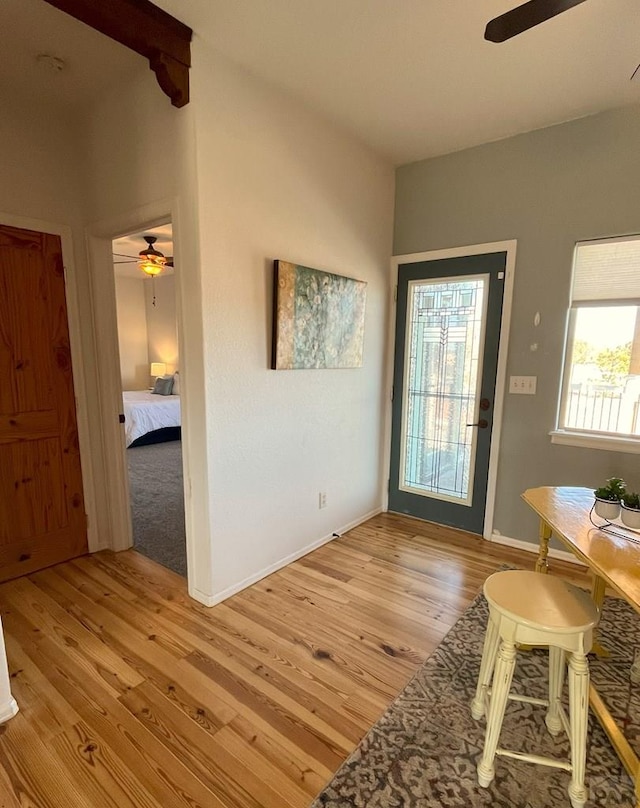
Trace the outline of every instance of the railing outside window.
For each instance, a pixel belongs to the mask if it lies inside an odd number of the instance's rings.
[[[565,421],[565,428],[572,429],[636,435],[640,435],[640,397],[625,394],[624,388],[608,385],[594,385],[572,384],[569,391]]]

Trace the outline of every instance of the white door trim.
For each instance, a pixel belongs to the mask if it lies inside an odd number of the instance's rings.
[[[388,483],[390,464],[392,407],[392,389],[397,308],[396,294],[398,278],[398,269],[400,265],[460,257],[502,252],[506,252],[505,280],[496,379],[492,435],[489,462],[487,494],[483,535],[485,539],[491,540],[493,529],[499,450],[506,383],[506,368],[513,293],[517,240],[509,240],[394,256],[391,258],[390,289],[393,312],[389,320],[387,353],[386,384],[385,389],[389,390],[385,412],[384,435],[384,468],[382,497],[383,509],[388,511]]]
[[[95,464],[100,462],[101,453],[98,447],[92,447],[89,426],[89,413],[85,363],[93,363],[95,356],[85,356],[83,351],[77,273],[74,257],[72,230],[69,226],[24,216],[0,212],[0,224],[59,236],[61,240],[64,269],[66,298],[72,369],[76,408],[76,415],[82,474],[84,504],[87,517],[87,538],[89,551],[93,552],[102,548],[97,513],[95,479],[101,479],[102,474],[96,473]]]

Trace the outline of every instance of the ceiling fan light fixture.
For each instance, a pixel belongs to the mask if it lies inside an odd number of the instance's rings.
[[[147,276],[154,277],[158,275],[163,271],[164,267],[164,263],[153,260],[144,260],[139,263],[139,267]]]
[[[166,260],[164,255],[160,252],[152,248],[144,248],[139,254],[139,258],[142,260],[154,260],[158,262],[163,262]]]
[[[141,261],[147,260],[148,261],[154,261],[157,263],[162,264],[166,263],[166,259],[163,253],[152,247],[157,240],[156,236],[143,236],[148,246],[139,252],[139,257]]]
[[[154,235],[146,235],[143,237],[148,245],[138,253],[137,256],[124,253],[113,253],[114,256],[114,264],[123,264],[136,262],[139,269],[148,276],[152,278],[162,273],[166,267],[174,268],[173,256],[165,257],[165,255],[153,246],[157,239]],[[118,257],[128,260],[120,261],[115,260]]]

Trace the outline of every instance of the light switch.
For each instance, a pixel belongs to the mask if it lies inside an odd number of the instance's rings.
[[[537,376],[510,376],[509,385],[509,393],[528,395],[535,395],[536,391],[537,380]]]

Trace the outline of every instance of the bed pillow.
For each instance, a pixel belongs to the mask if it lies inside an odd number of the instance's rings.
[[[152,393],[165,396],[171,395],[174,381],[172,376],[165,376],[156,378]]]
[[[180,378],[179,373],[180,372],[176,371],[173,376],[173,382],[172,395],[180,395]]]

